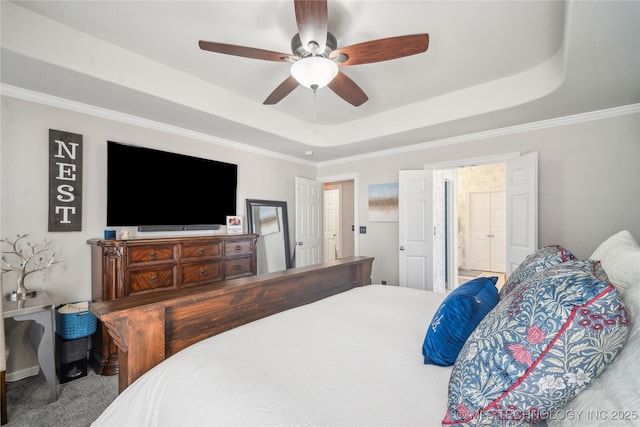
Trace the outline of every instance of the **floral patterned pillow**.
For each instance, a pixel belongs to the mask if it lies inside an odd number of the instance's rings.
[[[502,288],[499,293],[499,298],[502,299],[522,282],[544,269],[576,258],[569,251],[558,245],[550,245],[544,247],[529,255],[525,259],[511,274]]]
[[[448,409],[442,425],[473,426],[495,425],[512,426],[534,423],[569,401],[595,378],[599,376],[622,348],[629,332],[630,319],[615,287],[610,284],[599,262],[573,260],[546,269],[524,281],[504,298],[482,321],[468,339],[460,353],[452,371],[449,386]]]

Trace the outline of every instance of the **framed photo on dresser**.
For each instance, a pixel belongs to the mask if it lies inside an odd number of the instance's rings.
[[[226,218],[227,234],[242,234],[243,230],[242,217],[238,216],[227,216]]]

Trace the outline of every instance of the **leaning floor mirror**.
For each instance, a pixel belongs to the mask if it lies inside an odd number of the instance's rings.
[[[283,270],[291,268],[291,262],[289,244],[287,209],[287,203],[283,201],[260,200],[254,199],[247,199],[246,202],[248,229],[249,233],[254,233],[259,235],[257,242],[257,248],[258,274]]]

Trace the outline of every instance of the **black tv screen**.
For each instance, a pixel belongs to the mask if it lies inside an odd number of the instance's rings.
[[[168,230],[208,229],[226,223],[226,215],[236,215],[237,165],[213,160],[200,158],[108,141],[107,172],[107,226],[137,226],[141,231]]]

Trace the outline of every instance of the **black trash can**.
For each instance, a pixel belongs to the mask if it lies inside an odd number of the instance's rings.
[[[56,334],[56,371],[60,384],[68,382],[87,375],[87,337],[67,340]]]

